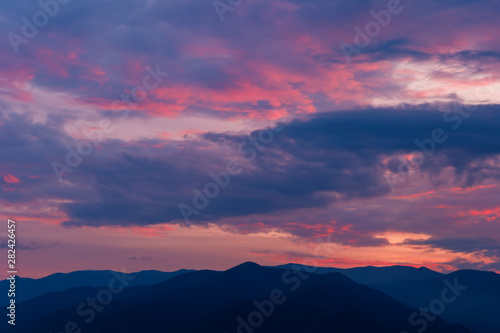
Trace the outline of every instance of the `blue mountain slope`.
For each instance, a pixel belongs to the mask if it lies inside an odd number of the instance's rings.
[[[40,279],[36,279],[17,277],[16,282],[16,301],[19,302],[25,301],[47,293],[66,290],[77,287],[105,287],[114,276],[113,271],[108,270],[98,271],[84,270],[86,271],[77,271],[69,273],[56,273]],[[153,270],[149,270],[129,274],[135,278],[130,281],[130,286],[135,286],[155,284],[165,281],[173,277],[189,272],[189,270],[180,270],[172,272],[164,272]],[[0,306],[7,305],[9,300],[6,292],[1,294],[0,301]],[[6,279],[0,282],[0,290],[8,290],[9,283]]]
[[[372,266],[344,269],[329,267],[314,267],[291,263],[274,267],[278,268],[287,269],[304,270],[307,272],[313,272],[316,274],[324,274],[334,272],[344,274],[354,281],[366,285],[377,284],[392,283],[406,279],[422,280],[426,280],[438,278],[442,276],[442,274],[431,270],[425,267],[417,268],[406,266],[402,266],[374,267]]]
[[[449,322],[460,322],[476,333],[500,333],[500,275],[492,272],[469,270],[460,270],[436,279],[426,280],[403,280],[392,284],[372,285],[372,287],[377,289],[409,306],[416,307],[428,307],[433,302],[440,304],[443,291],[447,286],[446,280],[453,285],[458,284],[463,290],[457,290],[461,295],[446,293],[443,297],[452,298],[456,296],[449,304],[443,301],[445,308],[440,316]]]

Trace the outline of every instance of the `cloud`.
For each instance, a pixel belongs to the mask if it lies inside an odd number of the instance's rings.
[[[489,257],[495,257],[500,258],[500,242],[489,237],[483,236],[479,237],[464,237],[442,238],[431,238],[427,240],[406,240],[404,243],[408,245],[428,245],[435,248],[445,249],[452,252],[463,253],[475,253],[477,252]]]
[[[445,263],[445,264],[450,265],[457,269],[464,269],[485,270],[489,270],[499,272],[500,270],[500,262],[496,262],[486,263],[483,261],[472,262],[462,258],[456,258],[456,259]]]
[[[21,189],[14,194],[7,192],[0,193],[0,198],[12,203],[28,202],[42,197],[57,204],[69,217],[64,226],[142,225],[183,221],[178,206],[182,202],[193,206],[194,188],[202,191],[206,184],[214,181],[209,174],[224,171],[228,160],[238,161],[242,168],[241,174],[231,177],[230,184],[198,214],[191,217],[192,223],[203,224],[233,217],[246,217],[262,214],[277,214],[300,209],[325,208],[337,203],[374,198],[382,198],[390,194],[390,188],[384,175],[391,167],[391,160],[420,149],[415,140],[429,140],[434,128],[442,128],[448,136],[446,142],[436,145],[434,154],[426,157],[420,168],[438,188],[448,184],[465,187],[500,178],[499,166],[494,161],[500,150],[499,134],[495,124],[498,120],[497,106],[485,106],[464,120],[460,129],[452,130],[452,123],[443,120],[443,112],[411,109],[374,109],[320,114],[293,121],[281,131],[274,133],[271,141],[259,149],[253,146],[251,138],[258,139],[261,132],[257,131],[247,135],[216,133],[207,133],[177,141],[155,139],[126,142],[119,140],[106,140],[70,174],[65,176],[67,183],[59,183],[51,167],[53,160],[64,162],[68,146],[74,147],[75,141],[53,124],[34,123],[27,117],[13,115],[3,118],[1,137],[10,145],[3,146],[0,153],[4,157],[0,170],[15,170],[23,182],[16,184]],[[450,167],[453,171],[452,177],[445,175]],[[27,164],[33,165],[33,169],[22,167]]]
[[[32,250],[36,250],[53,247],[54,246],[58,246],[59,244],[60,243],[56,242],[49,244],[41,244],[37,242],[33,241],[28,241],[30,242],[17,242],[15,246],[16,249],[31,251]],[[5,249],[9,248],[8,238],[7,240],[6,236],[4,241],[4,239],[0,239],[0,249]]]
[[[347,247],[400,247],[481,255],[486,268],[499,252],[493,240],[500,237],[497,197],[500,193],[499,89],[500,42],[497,31],[500,8],[496,2],[483,0],[442,0],[402,1],[403,10],[348,63],[339,45],[343,42],[353,44],[357,28],[364,29],[387,4],[379,1],[325,0],[290,0],[246,1],[220,22],[211,2],[181,1],[90,0],[69,2],[15,54],[7,38],[0,39],[0,188],[0,205],[5,216],[20,212],[30,219],[72,227],[133,226],[166,223],[203,226],[214,224],[236,233],[262,233],[276,231],[305,240],[329,236],[331,242]],[[55,161],[67,165],[66,157],[84,136],[81,129],[97,128],[103,116],[117,127],[59,182],[51,165]],[[193,207],[193,197],[214,180],[210,173],[224,172],[228,161],[239,162],[242,171],[186,223],[178,207],[181,202]],[[1,30],[21,34],[22,17],[31,18],[41,7],[34,1],[0,2]],[[142,85],[148,68],[158,66],[171,75],[133,106],[125,119],[114,101],[129,97],[135,87]],[[394,189],[386,177],[401,172],[401,161],[418,155],[420,145],[434,151]],[[259,149],[253,140],[280,119],[289,123]],[[457,118],[456,105],[482,105],[478,110]],[[435,129],[443,129],[447,140],[438,144],[429,141]],[[428,239],[402,242],[397,233],[425,235]],[[20,245],[35,250],[40,244],[32,242]],[[300,257],[299,252],[282,254]],[[147,256],[129,260],[150,260]]]
[[[404,3],[404,12],[393,17],[390,23],[349,65],[339,47],[340,42],[353,43],[355,26],[361,28],[374,19],[369,12],[383,10],[385,6],[374,0],[356,4],[349,0],[335,1],[284,1],[250,2],[230,13],[231,20],[240,22],[228,29],[226,22],[220,22],[211,2],[201,3],[194,1],[151,2],[143,6],[132,0],[103,2],[92,0],[83,2],[73,2],[61,7],[59,13],[27,44],[21,44],[19,54],[15,54],[7,38],[2,39],[0,70],[3,89],[0,95],[6,100],[38,107],[35,90],[53,91],[70,96],[72,102],[60,108],[91,107],[104,113],[120,95],[142,82],[146,67],[160,65],[162,69],[171,73],[167,82],[153,91],[140,104],[138,112],[151,116],[172,117],[196,113],[222,118],[276,119],[283,116],[316,112],[376,103],[389,96],[397,102],[412,101],[411,90],[422,79],[413,73],[401,71],[400,65],[410,64],[428,69],[433,64],[452,58],[487,74],[498,77],[498,37],[494,34],[485,34],[484,29],[494,31],[499,8],[490,1],[472,1],[454,2],[429,0],[425,6],[409,2]],[[31,17],[40,7],[25,0],[14,4],[0,3],[0,10],[7,15],[1,23],[2,30],[21,34],[22,16]],[[454,100],[453,90],[462,86],[462,81],[442,82],[442,88],[451,92],[427,99]]]
[[[150,261],[148,260],[154,260],[150,257],[144,257],[138,258],[134,256],[133,257],[129,257],[128,260],[146,260]]]
[[[21,182],[18,178],[14,176],[9,174],[9,175],[4,176],[4,181],[7,183],[17,183]]]

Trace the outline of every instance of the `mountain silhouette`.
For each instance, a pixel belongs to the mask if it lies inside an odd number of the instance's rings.
[[[308,272],[313,272],[317,274],[322,274],[335,272],[344,274],[354,281],[366,285],[392,283],[407,279],[424,280],[428,280],[441,277],[442,274],[429,269],[425,267],[416,268],[409,266],[398,266],[376,267],[372,266],[343,269],[330,267],[316,267],[298,264],[290,263],[284,265],[274,266],[274,267],[286,269],[297,269],[304,270]]]
[[[203,332],[209,333],[298,332],[335,332],[348,333],[417,331],[409,323],[409,317],[417,310],[381,292],[355,282],[341,273],[309,274],[302,271],[264,267],[248,262],[223,272],[207,271],[189,272],[154,285],[127,287],[87,323],[83,317],[77,315],[74,308],[86,298],[98,294],[102,288],[77,288],[42,296],[67,301],[64,305],[25,325],[16,327],[16,332],[62,332],[66,323],[73,321],[85,332],[101,333],[156,332],[188,333]],[[460,325],[447,323],[438,318],[426,327],[426,333],[471,333],[468,329]],[[32,309],[42,300],[38,298],[20,304],[18,308]]]
[[[454,301],[446,305],[445,311],[440,316],[450,322],[460,322],[476,333],[500,333],[500,275],[493,272],[489,272],[472,270],[457,271],[436,279],[426,280],[404,280],[391,284],[379,285],[371,286],[411,307],[427,306],[435,299],[440,296],[442,291],[445,287],[444,281],[446,280],[453,284],[455,282],[466,287]]]
[[[38,279],[16,277],[16,302],[22,302],[31,299],[41,295],[53,292],[66,290],[77,287],[105,287],[113,276],[113,271],[109,270],[91,271],[93,270],[87,270],[83,271],[78,271],[67,273],[57,273]],[[190,272],[184,269],[172,272],[165,272],[153,270],[147,270],[129,274],[135,278],[129,282],[134,286],[156,284],[167,280],[178,275]],[[2,293],[0,300],[0,306],[8,305],[9,300],[7,293]],[[9,281],[3,279],[0,283],[0,290],[8,290]]]

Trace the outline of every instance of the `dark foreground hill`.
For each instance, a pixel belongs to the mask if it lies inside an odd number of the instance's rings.
[[[424,321],[425,315],[378,291],[357,283],[339,273],[309,274],[301,271],[262,267],[252,263],[245,263],[224,272],[202,271],[187,273],[153,286],[127,287],[109,301],[103,296],[110,293],[97,288],[87,290],[73,289],[45,296],[65,302],[65,308],[59,308],[28,324],[17,326],[15,332],[64,332],[67,327],[74,331],[98,333],[137,333],[145,332],[199,333],[231,333],[304,332],[319,333],[328,332],[351,333],[414,332],[425,327],[425,333],[466,333],[471,331],[460,325],[447,323],[438,318],[431,322]],[[86,292],[91,299],[99,295],[106,304],[93,303],[95,307],[78,307],[85,299],[78,301]],[[38,298],[18,305],[29,311],[36,311]],[[412,317],[419,320],[418,324],[409,322]],[[72,297],[76,292],[78,297]]]

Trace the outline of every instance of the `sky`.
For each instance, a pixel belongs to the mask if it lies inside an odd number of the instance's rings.
[[[468,268],[500,272],[500,72],[499,1],[495,0],[227,0],[204,1],[110,0],[41,0],[0,2],[0,219],[17,221],[18,275],[33,277],[85,269],[144,270],[225,269],[249,260],[265,265],[299,262],[338,267],[405,265],[424,266],[443,272]],[[0,231],[0,248],[7,249],[7,227]]]

